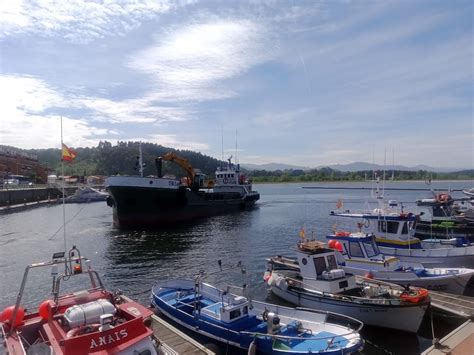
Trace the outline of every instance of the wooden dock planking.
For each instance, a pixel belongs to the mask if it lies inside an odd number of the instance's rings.
[[[474,323],[468,320],[439,341],[439,342],[435,344],[423,352],[422,355],[441,355],[445,354],[456,355],[463,355],[472,354],[474,350]]]
[[[467,296],[457,295],[434,291],[430,291],[431,301],[431,306],[435,308],[443,311],[449,313],[465,318],[474,318],[474,298]]]
[[[156,314],[152,316],[152,327],[154,332],[154,336],[161,342],[178,354],[206,354],[211,355],[215,353],[213,352],[179,330],[162,318]]]

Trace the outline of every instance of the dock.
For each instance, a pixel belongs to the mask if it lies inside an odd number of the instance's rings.
[[[179,330],[162,317],[162,316],[154,314],[151,318],[151,326],[154,332],[153,336],[160,350],[166,354],[172,355],[177,354],[206,354],[211,355],[215,354],[214,352]]]
[[[215,352],[203,345],[191,337],[179,330],[160,314],[154,313],[150,318],[153,335],[158,354],[173,355],[185,354],[208,355],[215,355]],[[132,299],[124,295],[119,296],[124,300],[128,302],[132,301]]]
[[[442,292],[434,291],[429,291],[431,299],[431,305],[435,310],[439,310],[452,316],[457,317],[468,319],[474,319],[474,297],[450,294]]]
[[[468,320],[422,353],[422,355],[444,355],[442,354],[459,355],[472,354],[474,347],[474,323],[470,320]]]

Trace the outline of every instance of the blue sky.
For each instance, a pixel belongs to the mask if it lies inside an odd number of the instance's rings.
[[[2,1],[0,5],[0,143],[23,148],[60,148],[60,116],[63,116],[64,142],[73,147],[96,146],[99,141],[142,140],[182,149],[190,149],[221,158],[223,136],[225,155],[235,154],[236,139],[238,143],[237,155],[240,162],[257,164],[275,162],[306,166],[362,161],[383,163],[385,150],[390,164],[394,151],[395,163],[411,166],[425,164],[438,167],[474,168],[473,67],[473,2],[468,0],[438,1],[158,1],[30,1]]]

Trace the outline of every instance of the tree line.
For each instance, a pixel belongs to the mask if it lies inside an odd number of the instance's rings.
[[[65,175],[77,175],[82,176],[99,175],[106,176],[119,174],[124,175],[138,175],[137,163],[140,142],[120,141],[114,145],[107,141],[100,141],[97,147],[76,148],[77,158],[71,163],[64,163]],[[363,181],[373,178],[374,171],[343,172],[326,167],[325,168],[306,170],[294,169],[270,171],[264,170],[255,170],[245,172],[252,177],[253,182],[264,183],[297,182],[328,181]],[[152,143],[141,143],[143,162],[145,163],[144,176],[157,175],[155,163],[155,158],[164,155],[171,150],[189,161],[192,166],[199,169],[205,174],[213,176],[217,168],[223,162],[212,157],[188,150],[179,150]],[[437,173],[424,170],[412,171],[397,170],[393,172],[394,180],[469,180],[474,179],[474,169],[445,173]],[[39,161],[47,166],[51,173],[61,174],[61,149],[36,149],[28,151],[37,155]],[[178,166],[170,162],[163,162],[163,173],[170,174],[180,177],[185,175],[184,171]],[[392,171],[384,173],[386,180],[390,180],[392,176]],[[375,174],[382,178],[383,172],[379,171]]]

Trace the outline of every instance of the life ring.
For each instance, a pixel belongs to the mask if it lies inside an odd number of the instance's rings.
[[[367,228],[370,226],[370,220],[369,219],[365,219],[364,223],[364,227]]]
[[[406,302],[413,303],[418,303],[422,301],[426,298],[428,297],[429,293],[427,289],[421,288],[415,291],[405,291],[401,293],[400,298],[402,300]]]
[[[224,184],[227,184],[228,183],[228,179],[226,178],[224,178],[223,181]]]

